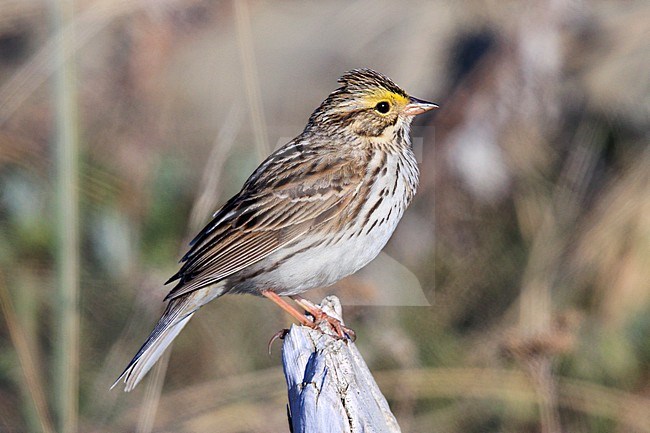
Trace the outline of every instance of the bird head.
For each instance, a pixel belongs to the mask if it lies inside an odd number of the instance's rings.
[[[391,137],[397,129],[408,128],[414,116],[438,107],[436,104],[421,100],[410,96],[387,77],[371,69],[355,69],[344,74],[338,81],[342,86],[332,92],[329,96],[312,115],[307,128],[322,128],[325,132],[336,131],[368,138]]]

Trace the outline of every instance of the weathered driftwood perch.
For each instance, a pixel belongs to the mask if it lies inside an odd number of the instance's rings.
[[[353,342],[340,340],[304,326],[293,325],[284,339],[282,356],[285,375],[288,387],[290,418],[293,433],[358,433],[362,432],[383,433],[401,432],[398,424],[361,355]],[[321,306],[329,315],[341,319],[341,306],[337,297],[329,296],[322,301]],[[332,329],[324,328],[326,332],[331,333]]]

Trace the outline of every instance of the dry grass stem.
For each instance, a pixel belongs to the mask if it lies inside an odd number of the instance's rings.
[[[21,371],[22,372],[26,388],[29,392],[36,415],[43,433],[54,433],[55,431],[50,414],[48,409],[43,378],[41,372],[42,371],[33,355],[34,351],[31,343],[23,329],[16,315],[10,295],[7,289],[3,275],[0,272],[0,306],[6,322],[10,337],[18,358]]]

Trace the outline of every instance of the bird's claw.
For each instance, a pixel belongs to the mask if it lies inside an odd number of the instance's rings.
[[[272,350],[272,345],[275,341],[275,340],[279,339],[283,340],[289,332],[289,329],[284,328],[279,331],[273,335],[269,341],[268,346],[268,353],[270,357]]]
[[[327,322],[330,327],[335,331],[335,335],[327,334],[339,340],[356,342],[356,332],[350,328],[342,324],[340,320],[327,314],[321,310],[317,310],[309,313],[314,316],[314,329],[322,330],[319,325],[324,322]]]

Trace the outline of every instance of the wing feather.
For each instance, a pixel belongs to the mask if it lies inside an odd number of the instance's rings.
[[[265,170],[260,173],[256,171],[247,182],[240,193],[228,201],[214,216],[212,220],[190,243],[190,250],[183,256],[181,269],[168,282],[179,280],[166,299],[173,299],[190,292],[213,284],[262,260],[316,227],[340,214],[357,194],[363,179],[363,170],[361,161],[353,159],[332,161],[324,167],[321,160],[318,174],[314,172],[315,158],[314,154],[301,155],[285,152],[283,156],[290,159],[293,165],[291,171],[283,170],[281,161],[264,162]]]

